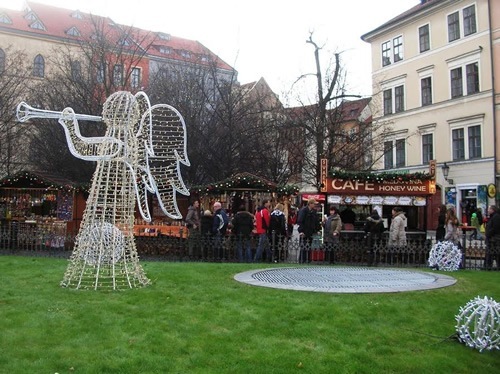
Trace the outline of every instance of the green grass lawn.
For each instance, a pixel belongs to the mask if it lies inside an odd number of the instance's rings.
[[[141,262],[153,284],[145,288],[117,292],[89,291],[66,289],[59,286],[67,264],[67,260],[8,256],[0,256],[0,373],[11,373],[308,373],[497,373],[500,369],[500,351],[486,351],[481,353],[447,337],[455,333],[455,317],[461,307],[476,296],[489,296],[500,302],[500,272],[461,271],[447,274],[459,280],[454,286],[441,289],[390,294],[332,294],[281,290],[251,286],[234,281],[233,276],[238,272],[264,267],[251,264]]]

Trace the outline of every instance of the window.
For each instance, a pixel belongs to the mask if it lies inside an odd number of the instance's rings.
[[[421,79],[421,100],[422,106],[424,106],[432,104],[432,82],[431,77],[428,77]]]
[[[97,71],[96,76],[97,83],[104,83],[105,81],[105,65],[102,63],[98,63],[97,67]]]
[[[383,91],[383,95],[384,115],[401,112],[404,111],[404,86],[400,85],[393,88],[389,89]]]
[[[28,26],[31,28],[39,30],[44,30],[45,32],[45,27],[41,21],[37,20]]]
[[[0,23],[8,24],[12,24],[12,22],[10,18],[10,17],[3,13],[0,13]]]
[[[402,86],[398,86],[394,88],[395,94],[395,111],[396,113],[404,111],[404,87]]]
[[[405,139],[398,139],[394,141],[388,141],[384,142],[384,169],[391,169],[394,167],[398,168],[400,167],[404,167],[406,163],[405,160]],[[394,160],[396,161],[394,165]]]
[[[476,33],[476,20],[475,9],[475,5],[471,5],[463,9],[463,16],[464,32],[464,36],[467,36]]]
[[[462,72],[462,68],[460,67],[458,68],[452,69],[450,73],[451,85],[451,97],[454,98],[458,97],[463,96],[463,85]]]
[[[384,90],[383,94],[384,106],[384,115],[392,114],[392,89],[387,89],[389,90]]]
[[[73,27],[70,28],[70,29],[66,31],[66,34],[72,36],[79,36],[81,35],[78,29],[79,28]]]
[[[462,128],[458,128],[460,129],[456,129],[452,130],[452,140],[453,156],[453,160],[464,160],[465,158],[465,150],[464,129]]]
[[[118,64],[116,65],[114,65],[113,72],[113,83],[115,86],[119,86],[123,85],[123,66]]]
[[[480,125],[478,125],[474,126],[468,127],[468,137],[469,159],[476,158],[480,158],[481,156],[481,130]]]
[[[424,52],[430,49],[430,38],[429,25],[425,25],[419,28],[419,47],[420,53]]]
[[[386,66],[391,64],[391,57],[390,59],[391,53],[391,45],[390,41],[389,41],[382,44],[382,66]]]
[[[396,140],[396,167],[401,167],[405,166],[405,139],[400,139]]]
[[[480,92],[479,81],[479,71],[478,64],[479,63],[475,62],[470,64],[465,65],[465,72],[466,78],[464,82],[463,77],[463,67],[459,67],[455,68],[450,71],[451,89],[451,97],[454,98],[462,96],[465,91],[469,95],[474,94]],[[464,88],[464,84],[466,85]]]
[[[394,62],[397,62],[402,60],[403,58],[403,40],[402,36],[400,36],[393,39],[393,46],[394,58]]]
[[[403,60],[403,36],[400,36],[393,38],[392,42],[388,41],[382,43],[382,66],[386,66],[391,64],[393,62],[397,62]],[[393,54],[391,56],[391,49]]]
[[[449,42],[451,42],[460,38],[460,32],[459,17],[459,13],[458,11],[449,15],[448,16],[448,38]]]
[[[479,92],[479,77],[478,62],[466,65],[466,71],[467,91],[467,95],[473,94]]]
[[[0,74],[4,72],[5,68],[6,60],[6,55],[3,49],[0,48]]]
[[[74,12],[71,15],[72,18],[80,19],[84,19],[82,12],[81,14],[78,10]]]
[[[429,163],[430,160],[434,159],[433,150],[433,134],[425,134],[423,135],[422,136],[422,162],[425,164]]]
[[[163,54],[170,54],[171,52],[171,48],[162,46],[159,47],[159,52]]]
[[[43,56],[42,57],[39,53],[34,59],[33,74],[33,76],[43,78],[44,76],[45,64]]]
[[[81,80],[81,63],[78,61],[72,61],[71,64],[71,72],[72,78],[74,81],[78,81]]]
[[[471,5],[466,7],[447,16],[448,26],[448,38],[449,42],[459,39],[461,38],[461,31],[464,37],[473,34],[477,32],[477,27],[475,5]],[[459,23],[462,17],[462,25]]]
[[[138,88],[140,84],[140,75],[141,71],[140,68],[139,68],[136,67],[132,69],[131,76],[131,87],[134,88]]]
[[[191,57],[191,53],[189,51],[185,50],[181,50],[180,52],[181,56],[185,58],[189,58]]]
[[[387,169],[392,169],[393,165],[393,146],[392,141],[386,141],[388,142],[384,142],[384,168]]]

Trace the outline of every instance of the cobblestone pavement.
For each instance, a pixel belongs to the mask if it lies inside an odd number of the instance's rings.
[[[426,290],[451,286],[457,282],[453,277],[435,273],[410,270],[355,267],[298,267],[296,268],[276,268],[243,272],[235,275],[234,280],[256,286],[293,290],[332,293],[387,293],[420,290]]]

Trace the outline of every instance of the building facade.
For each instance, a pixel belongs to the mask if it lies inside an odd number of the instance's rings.
[[[373,90],[374,122],[386,122],[390,130],[385,135],[383,151],[376,166],[377,170],[407,172],[428,172],[431,159],[437,161],[436,175],[437,195],[427,203],[431,205],[430,216],[434,211],[434,207],[442,203],[455,206],[462,222],[470,222],[470,215],[476,208],[486,209],[487,205],[495,203],[496,167],[497,153],[493,71],[499,60],[495,63],[492,52],[494,33],[491,22],[494,11],[492,5],[496,1],[480,0],[422,0],[419,4],[373,30],[363,35],[362,39],[371,44]]]

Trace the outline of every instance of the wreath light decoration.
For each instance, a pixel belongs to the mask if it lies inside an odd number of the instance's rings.
[[[432,247],[430,252],[428,261],[429,267],[437,270],[450,271],[454,271],[458,270],[462,261],[462,254],[458,246],[452,242],[448,241],[442,241],[437,243]]]
[[[458,340],[469,347],[477,349],[481,352],[484,350],[491,350],[495,349],[500,350],[500,304],[491,298],[477,296],[476,298],[469,301],[465,306],[461,307],[459,313],[456,317],[457,324],[456,329],[458,336]]]

